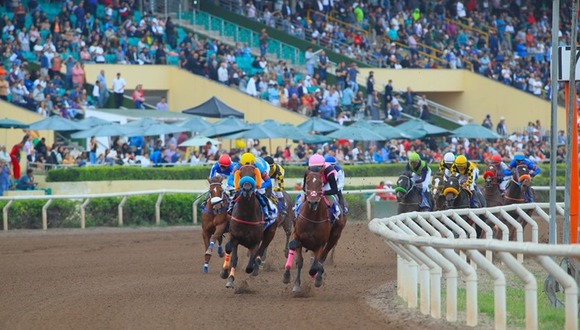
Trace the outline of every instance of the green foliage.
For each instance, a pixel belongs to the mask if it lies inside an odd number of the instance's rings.
[[[9,210],[9,229],[38,229],[42,228],[42,208],[48,202],[45,200],[24,200],[22,201],[15,201],[11,206]],[[79,214],[76,202],[69,200],[54,200],[47,210],[47,224],[48,228],[62,228],[75,227],[79,226],[80,220]],[[0,208],[4,208],[7,203],[5,200],[0,203]]]

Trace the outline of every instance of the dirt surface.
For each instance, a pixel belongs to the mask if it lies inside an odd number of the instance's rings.
[[[402,306],[396,294],[396,257],[380,238],[369,232],[366,222],[349,222],[337,247],[334,266],[326,265],[326,275],[322,288],[315,288],[305,269],[302,284],[306,294],[295,298],[291,292],[292,284],[282,284],[283,254],[283,231],[277,231],[265,268],[258,277],[250,277],[244,273],[246,256],[241,257],[237,283],[248,285],[242,290],[225,289],[225,281],[218,276],[222,260],[214,254],[208,275],[202,273],[204,249],[200,231],[193,227],[151,228],[100,228],[84,230],[12,231],[0,234],[0,329],[202,329],[236,328],[241,329],[296,329],[307,328],[330,329],[418,329],[429,327],[433,329],[463,329],[463,324],[450,325],[443,321],[423,316]]]

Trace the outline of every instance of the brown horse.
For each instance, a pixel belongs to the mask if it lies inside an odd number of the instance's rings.
[[[230,288],[234,287],[235,275],[238,259],[238,244],[247,248],[250,254],[248,262],[245,271],[249,274],[258,275],[261,262],[264,252],[274,237],[277,227],[277,221],[265,230],[265,223],[262,208],[257,196],[256,189],[256,183],[254,177],[254,166],[250,165],[245,165],[240,168],[240,194],[237,202],[232,211],[229,233],[229,241],[226,245],[226,254],[222,270],[220,273],[221,278],[228,279],[226,287]]]
[[[422,197],[421,195],[421,191],[415,187],[412,182],[410,174],[406,173],[400,175],[396,183],[395,192],[398,203],[398,214],[416,211],[420,211],[420,205]]]
[[[445,183],[447,179],[444,173],[436,173],[432,178],[431,191],[434,201],[433,211],[444,210],[446,209],[446,199],[443,193],[443,189],[445,188]]]
[[[309,272],[309,275],[315,279],[314,286],[319,288],[322,284],[324,269],[323,265],[329,253],[336,245],[346,224],[346,217],[343,213],[334,223],[331,223],[330,203],[324,194],[323,188],[324,184],[322,180],[321,173],[308,171],[305,182],[305,203],[300,209],[298,217],[295,222],[291,240],[288,248],[290,248],[283,278],[283,283],[290,283],[290,272],[294,255],[297,258],[296,263],[297,271],[293,289],[293,293],[299,293],[301,290],[300,286],[301,282],[301,272],[303,265],[303,261],[302,248],[312,251],[314,256]]]
[[[504,205],[504,200],[501,194],[500,186],[501,182],[498,181],[498,172],[502,169],[495,165],[489,164],[487,168],[483,175],[485,181],[485,185],[483,191],[486,202],[488,207],[500,206]]]
[[[513,174],[504,194],[504,205],[518,204],[526,202],[526,191],[529,190],[530,195],[534,197],[534,192],[531,186],[531,177],[529,173],[528,165],[522,164],[516,167],[513,171]],[[515,240],[516,236],[516,229],[508,223],[508,228],[510,229],[509,240]],[[519,219],[518,211],[511,211],[507,213],[515,219]],[[519,221],[523,228],[525,228],[526,222],[520,219]],[[525,212],[529,215],[533,214],[533,210],[529,210]]]
[[[208,179],[210,187],[209,190],[209,197],[202,212],[202,235],[206,249],[203,269],[204,273],[208,273],[209,269],[209,264],[216,241],[218,242],[218,253],[220,257],[224,256],[222,244],[223,235],[229,222],[229,216],[226,211],[228,206],[228,198],[222,186],[223,176],[217,175]]]

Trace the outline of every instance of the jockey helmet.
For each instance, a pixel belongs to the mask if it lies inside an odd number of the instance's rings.
[[[329,155],[325,157],[325,163],[332,164],[332,165],[336,164],[336,160],[335,157]]]
[[[386,183],[386,185],[392,186],[393,184],[393,182],[389,180],[387,180]]]
[[[418,153],[414,152],[413,152],[409,154],[408,158],[410,163],[417,162],[421,161],[421,159]]]
[[[444,156],[444,163],[447,164],[453,164],[455,160],[455,155],[452,153],[451,152],[447,152]]]
[[[231,165],[231,159],[229,155],[227,154],[222,154],[219,158],[218,163],[221,167],[222,166],[226,167]]]
[[[456,167],[457,166],[463,167],[467,166],[467,158],[463,155],[459,155],[455,160]]]
[[[492,163],[500,163],[502,161],[502,157],[498,154],[494,154],[491,158],[492,159],[490,159]]]
[[[516,161],[523,161],[525,158],[524,154],[521,152],[517,152],[516,154],[515,152],[514,159]]]
[[[263,158],[265,159],[264,160],[270,165],[274,164],[274,160],[271,156],[267,156]]]
[[[311,156],[308,161],[308,165],[309,167],[316,166],[324,166],[325,162],[325,161],[324,157],[319,154],[315,154]]]
[[[256,161],[255,156],[251,153],[245,153],[241,156],[240,160],[240,164],[243,165],[254,165]]]

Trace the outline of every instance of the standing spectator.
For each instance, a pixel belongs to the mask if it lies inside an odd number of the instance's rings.
[[[229,76],[227,67],[225,62],[222,62],[220,66],[217,70],[217,80],[221,83],[227,85],[229,85]]]
[[[493,128],[493,124],[492,123],[490,114],[487,114],[485,118],[482,123],[482,126],[488,128],[488,129],[492,129]]]
[[[269,41],[269,37],[267,33],[265,28],[264,27],[261,31],[260,38],[259,36],[260,47],[260,51],[261,57],[265,57],[267,52],[267,49]]]
[[[419,111],[419,118],[425,121],[430,121],[431,119],[431,115],[427,104],[423,104]]]
[[[84,79],[85,73],[81,65],[78,61],[74,63],[74,67],[72,69],[72,80],[73,88],[77,88],[79,86],[83,86],[84,84]]]
[[[92,97],[94,101],[97,106],[100,104],[100,81],[98,80],[96,80],[94,86],[93,85]]]
[[[0,160],[0,196],[2,196],[4,192],[10,189],[10,171],[9,166],[6,161],[7,160],[1,159]]]
[[[497,125],[496,130],[496,131],[499,135],[504,137],[508,135],[507,126],[505,122],[505,117],[501,117],[500,120]]]
[[[99,83],[99,98],[97,106],[99,108],[104,108],[108,101],[109,97],[109,92],[107,88],[107,84],[104,70],[101,70],[98,76],[97,75],[97,80]]]
[[[168,105],[166,101],[166,97],[161,97],[161,98],[160,102],[157,103],[156,108],[157,110],[162,111],[168,111]]]
[[[319,83],[326,80],[327,71],[328,63],[329,61],[327,56],[326,55],[325,51],[321,51],[321,52],[318,58],[318,72],[320,79],[319,78]]]
[[[314,74],[314,66],[316,62],[315,56],[312,50],[312,47],[308,47],[305,53],[305,61],[307,74],[312,77]]]
[[[354,62],[350,64],[348,69],[347,70],[347,84],[350,84],[352,88],[354,93],[358,93],[358,89],[359,89],[357,81],[357,75],[360,73],[355,63]]]
[[[116,108],[121,108],[121,107],[123,103],[124,93],[124,89],[126,85],[125,79],[121,77],[121,73],[117,73],[117,78],[113,80],[112,86],[113,88],[114,97],[115,105]]]
[[[9,84],[7,80],[6,82],[6,75],[1,75],[0,73],[0,99],[7,101],[7,99]]]
[[[144,91],[141,84],[138,84],[135,89],[132,96],[135,108],[138,109],[144,110],[145,109],[144,105],[145,99],[144,95]]]
[[[370,70],[368,78],[367,76],[367,80],[366,84],[367,94],[367,104],[370,108],[372,106],[374,97],[374,87],[375,83],[374,76],[374,72]]]

